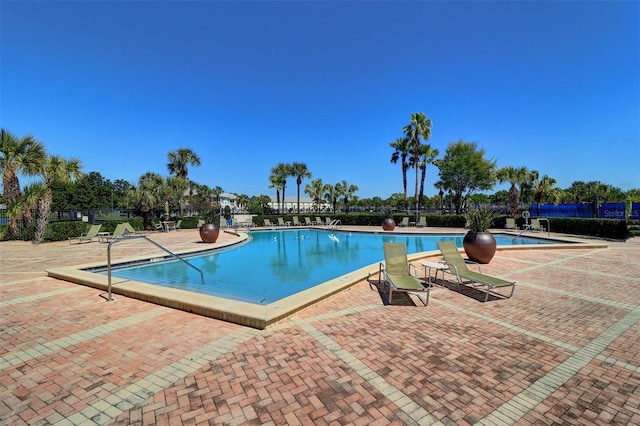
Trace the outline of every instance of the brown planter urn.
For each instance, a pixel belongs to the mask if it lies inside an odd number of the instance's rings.
[[[488,264],[495,254],[496,250],[496,241],[493,235],[489,232],[479,232],[469,231],[465,236],[463,240],[463,246],[468,258],[473,261],[482,264]]]
[[[208,223],[204,223],[206,224],[201,225],[199,229],[199,233],[201,238],[203,242],[208,243],[215,243],[219,235],[220,230],[218,226],[214,224]]]
[[[382,227],[384,231],[393,231],[395,228],[396,224],[394,220],[390,218],[385,218],[382,223]]]

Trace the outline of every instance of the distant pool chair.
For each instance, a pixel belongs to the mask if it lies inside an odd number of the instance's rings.
[[[92,240],[97,237],[102,225],[100,224],[93,224],[87,232],[82,234],[78,237],[72,238],[74,237],[69,238],[70,243],[77,239],[77,244],[81,244],[87,242],[89,243],[94,241]]]

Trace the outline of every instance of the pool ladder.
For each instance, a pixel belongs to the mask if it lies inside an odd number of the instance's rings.
[[[107,301],[111,301],[113,300],[111,296],[112,292],[111,259],[111,245],[119,241],[141,238],[144,239],[152,244],[158,248],[164,251],[175,258],[185,263],[189,266],[196,270],[200,273],[202,283],[204,284],[204,275],[201,269],[198,268],[177,254],[174,253],[169,250],[156,242],[152,240],[145,235],[125,235],[113,239],[108,243],[107,254],[107,261],[108,289]]]
[[[327,227],[327,229],[332,230],[334,230],[341,226],[341,220],[339,219],[333,219]]]

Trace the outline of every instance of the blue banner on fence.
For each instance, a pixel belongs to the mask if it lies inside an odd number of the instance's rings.
[[[595,217],[593,210],[592,204],[588,203],[570,203],[568,204],[540,204],[537,206],[532,206],[532,215],[543,217],[566,217],[587,218],[591,218]]]
[[[603,203],[599,209],[599,217],[606,219],[617,219],[622,220],[626,219],[626,203]],[[640,203],[632,203],[631,208],[630,220],[640,220]]]
[[[559,205],[549,204],[545,204],[533,205],[531,211],[532,215],[540,217],[564,217],[587,218],[596,218],[625,220],[626,216],[626,203],[603,203],[596,212],[592,203],[568,203]],[[632,203],[630,220],[640,220],[640,203]]]

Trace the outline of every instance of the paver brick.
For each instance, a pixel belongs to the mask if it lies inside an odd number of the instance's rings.
[[[0,356],[16,355],[16,364],[4,367],[0,379],[0,424],[39,424],[90,419],[100,412],[115,424],[369,424],[427,424],[436,419],[446,425],[473,424],[500,414],[499,422],[522,424],[640,424],[640,321],[625,323],[620,333],[615,325],[639,307],[640,273],[640,239],[623,243],[611,242],[608,249],[532,250],[501,252],[482,270],[518,280],[514,298],[479,303],[472,292],[461,293],[440,287],[433,288],[429,307],[418,306],[411,296],[394,296],[393,306],[384,306],[380,294],[364,282],[299,312],[296,316],[260,333],[241,333],[243,327],[122,297],[114,303],[105,303],[96,290],[54,280],[39,272],[27,282],[3,280],[3,300],[15,300],[0,311]],[[17,249],[7,253],[2,242],[0,269],[26,260],[44,269],[56,262],[70,264],[79,255],[74,246],[52,243],[33,247],[8,242]],[[102,260],[103,247],[84,246],[82,256],[88,262]],[[613,334],[613,341],[603,349],[579,351],[595,339]],[[159,236],[180,245],[192,244],[192,238],[182,231]],[[131,321],[134,315],[159,309],[161,313],[146,321]],[[227,336],[214,351],[196,352]],[[119,321],[123,329],[98,329]],[[49,319],[44,324],[33,312]]]

